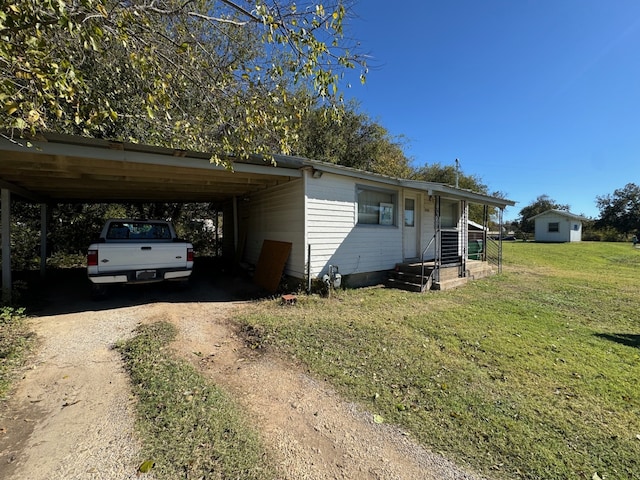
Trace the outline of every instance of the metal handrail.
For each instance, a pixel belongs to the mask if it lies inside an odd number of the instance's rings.
[[[421,258],[421,291],[424,291],[425,284],[423,284],[424,280],[424,268],[425,270],[424,261],[424,257],[427,251],[431,245],[435,240],[438,233],[434,233],[433,237],[431,239],[424,250],[422,251]]]
[[[501,273],[502,269],[501,254],[501,241],[497,241],[487,235],[487,239],[485,249],[485,258],[488,263],[497,267],[498,269],[498,273]]]

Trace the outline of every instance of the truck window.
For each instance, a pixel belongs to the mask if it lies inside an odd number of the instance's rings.
[[[130,236],[130,232],[129,228],[125,225],[121,223],[112,223],[109,227],[107,234],[107,239],[128,239]]]

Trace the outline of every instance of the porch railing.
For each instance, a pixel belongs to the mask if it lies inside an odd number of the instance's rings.
[[[461,261],[460,250],[460,238],[458,230],[441,230],[440,235],[441,248],[440,249],[440,265],[446,265],[457,264]]]
[[[425,257],[426,253],[434,242],[436,238],[436,234],[434,234],[423,251],[421,255],[421,291],[423,292],[431,286],[429,285],[432,281],[434,273],[437,269],[437,265],[432,271],[429,276],[429,277],[425,282],[425,275],[424,277],[425,269]]]
[[[491,265],[497,267],[498,273],[502,273],[502,266],[501,243],[500,245],[501,240],[495,240],[487,236],[485,252],[485,260]]]

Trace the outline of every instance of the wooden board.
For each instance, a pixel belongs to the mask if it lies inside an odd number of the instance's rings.
[[[264,240],[254,275],[254,283],[271,293],[276,292],[287,260],[293,245],[289,242],[285,242],[269,240]]]

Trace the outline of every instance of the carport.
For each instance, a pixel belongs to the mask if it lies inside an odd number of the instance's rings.
[[[2,257],[2,299],[10,302],[11,288],[10,202],[12,194],[41,205],[41,239],[46,238],[48,205],[55,203],[164,202],[188,203],[213,202],[231,204],[233,232],[226,232],[227,236],[233,235],[234,249],[238,243],[237,201],[259,191],[302,177],[299,163],[279,157],[277,166],[261,158],[233,161],[233,170],[210,162],[211,154],[90,138],[47,133],[30,140],[12,140],[0,136],[1,237]],[[41,241],[41,275],[45,274],[46,242]]]

